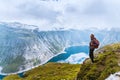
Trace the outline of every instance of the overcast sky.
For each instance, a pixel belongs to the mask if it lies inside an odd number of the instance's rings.
[[[92,27],[99,28],[105,28],[116,27],[120,27],[120,0],[0,0],[0,21],[3,22],[18,22],[27,24],[32,25],[36,25],[40,27],[41,28],[47,29],[55,27],[59,28],[60,27],[68,28],[87,29]]]

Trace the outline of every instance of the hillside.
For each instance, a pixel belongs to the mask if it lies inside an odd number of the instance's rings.
[[[23,78],[21,78],[17,75],[11,75],[4,78],[4,80],[76,80],[77,77],[77,80],[105,80],[109,75],[120,71],[120,43],[118,44],[119,43],[115,44],[108,45],[102,48],[98,49],[95,53],[95,63],[91,63],[90,59],[86,59],[84,62],[84,64],[76,64],[60,63],[48,63],[42,66],[40,66],[36,68],[26,72],[25,73]]]
[[[74,80],[75,79],[80,68],[80,64],[75,64],[61,63],[48,63],[42,66],[40,66],[36,68],[26,72],[27,73],[25,73],[23,78],[21,78],[17,75],[10,75],[4,78],[3,80],[62,80],[60,79],[67,80]]]
[[[112,45],[108,45],[102,48],[97,51],[96,52],[95,59],[95,63],[91,64],[91,63],[90,59],[85,60],[84,63],[85,64],[82,64],[79,72],[77,76],[77,80],[105,80],[109,75],[114,73],[120,71],[120,44],[110,44]]]

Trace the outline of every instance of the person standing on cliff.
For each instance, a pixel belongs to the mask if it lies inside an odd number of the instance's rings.
[[[99,41],[95,38],[94,34],[91,34],[90,37],[91,40],[89,44],[89,56],[92,62],[93,64],[94,62],[94,50],[98,48],[99,44]]]

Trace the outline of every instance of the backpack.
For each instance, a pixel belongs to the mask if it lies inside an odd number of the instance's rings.
[[[96,39],[94,39],[94,48],[98,48],[99,46],[99,41]]]

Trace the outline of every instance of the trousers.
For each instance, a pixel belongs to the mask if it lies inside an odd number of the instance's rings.
[[[89,56],[92,62],[94,62],[94,51],[95,49],[94,48],[90,48],[89,52]]]

